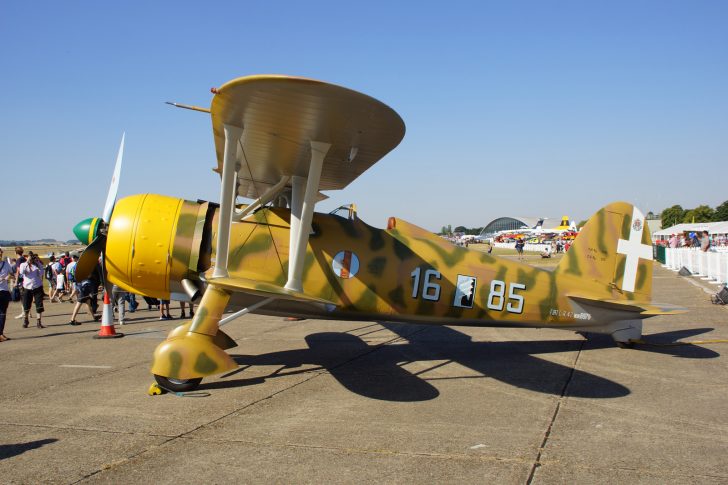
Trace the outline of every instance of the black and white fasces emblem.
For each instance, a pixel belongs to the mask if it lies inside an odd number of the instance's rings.
[[[473,306],[476,284],[477,281],[475,277],[470,276],[458,275],[453,306],[463,308],[472,308]]]

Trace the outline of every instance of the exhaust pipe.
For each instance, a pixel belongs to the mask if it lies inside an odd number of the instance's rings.
[[[196,303],[200,298],[202,293],[197,283],[189,279],[181,279],[181,285],[185,292],[189,297],[191,302]]]

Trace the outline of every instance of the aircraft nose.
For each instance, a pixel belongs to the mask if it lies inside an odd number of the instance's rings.
[[[117,203],[109,225],[106,253],[107,259],[107,270],[111,281],[122,287],[142,293],[167,296],[169,289],[169,277],[171,246],[174,241],[174,228],[182,200],[153,194],[140,194],[121,199]]]
[[[144,202],[145,195],[136,195],[120,199],[117,203],[111,219],[107,233],[106,264],[109,280],[115,284],[129,290],[133,287],[132,282],[131,265],[134,252],[133,239],[138,214]]]
[[[200,238],[194,239],[195,229],[204,226],[205,213],[201,204],[156,194],[138,194],[120,199],[116,204],[109,224],[106,248],[106,266],[109,280],[128,291],[158,298],[169,299],[171,294],[184,293],[181,281],[186,278],[196,279]],[[197,241],[197,247],[193,247],[193,241]],[[201,217],[203,223],[197,223]],[[194,258],[195,265],[190,266]]]
[[[93,217],[82,220],[74,226],[73,231],[74,234],[81,243],[87,245],[91,243],[98,235],[101,219],[97,217]]]

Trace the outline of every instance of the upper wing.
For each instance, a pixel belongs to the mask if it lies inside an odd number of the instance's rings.
[[[224,124],[243,127],[243,136],[238,147],[237,160],[240,164],[238,195],[254,198],[279,181],[283,175],[307,176],[311,158],[309,141],[313,140],[332,144],[324,160],[319,190],[341,190],[399,144],[405,133],[405,124],[395,111],[379,101],[361,93],[338,86],[305,78],[271,75],[259,75],[235,79],[217,89],[211,105],[211,112],[217,159],[217,172],[222,173],[225,142]]]

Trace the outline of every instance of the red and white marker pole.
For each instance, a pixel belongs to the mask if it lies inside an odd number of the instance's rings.
[[[123,337],[124,333],[116,333],[114,325],[113,308],[107,291],[104,291],[104,302],[102,316],[102,324],[99,333],[93,337],[99,339],[106,338],[116,338]]]

